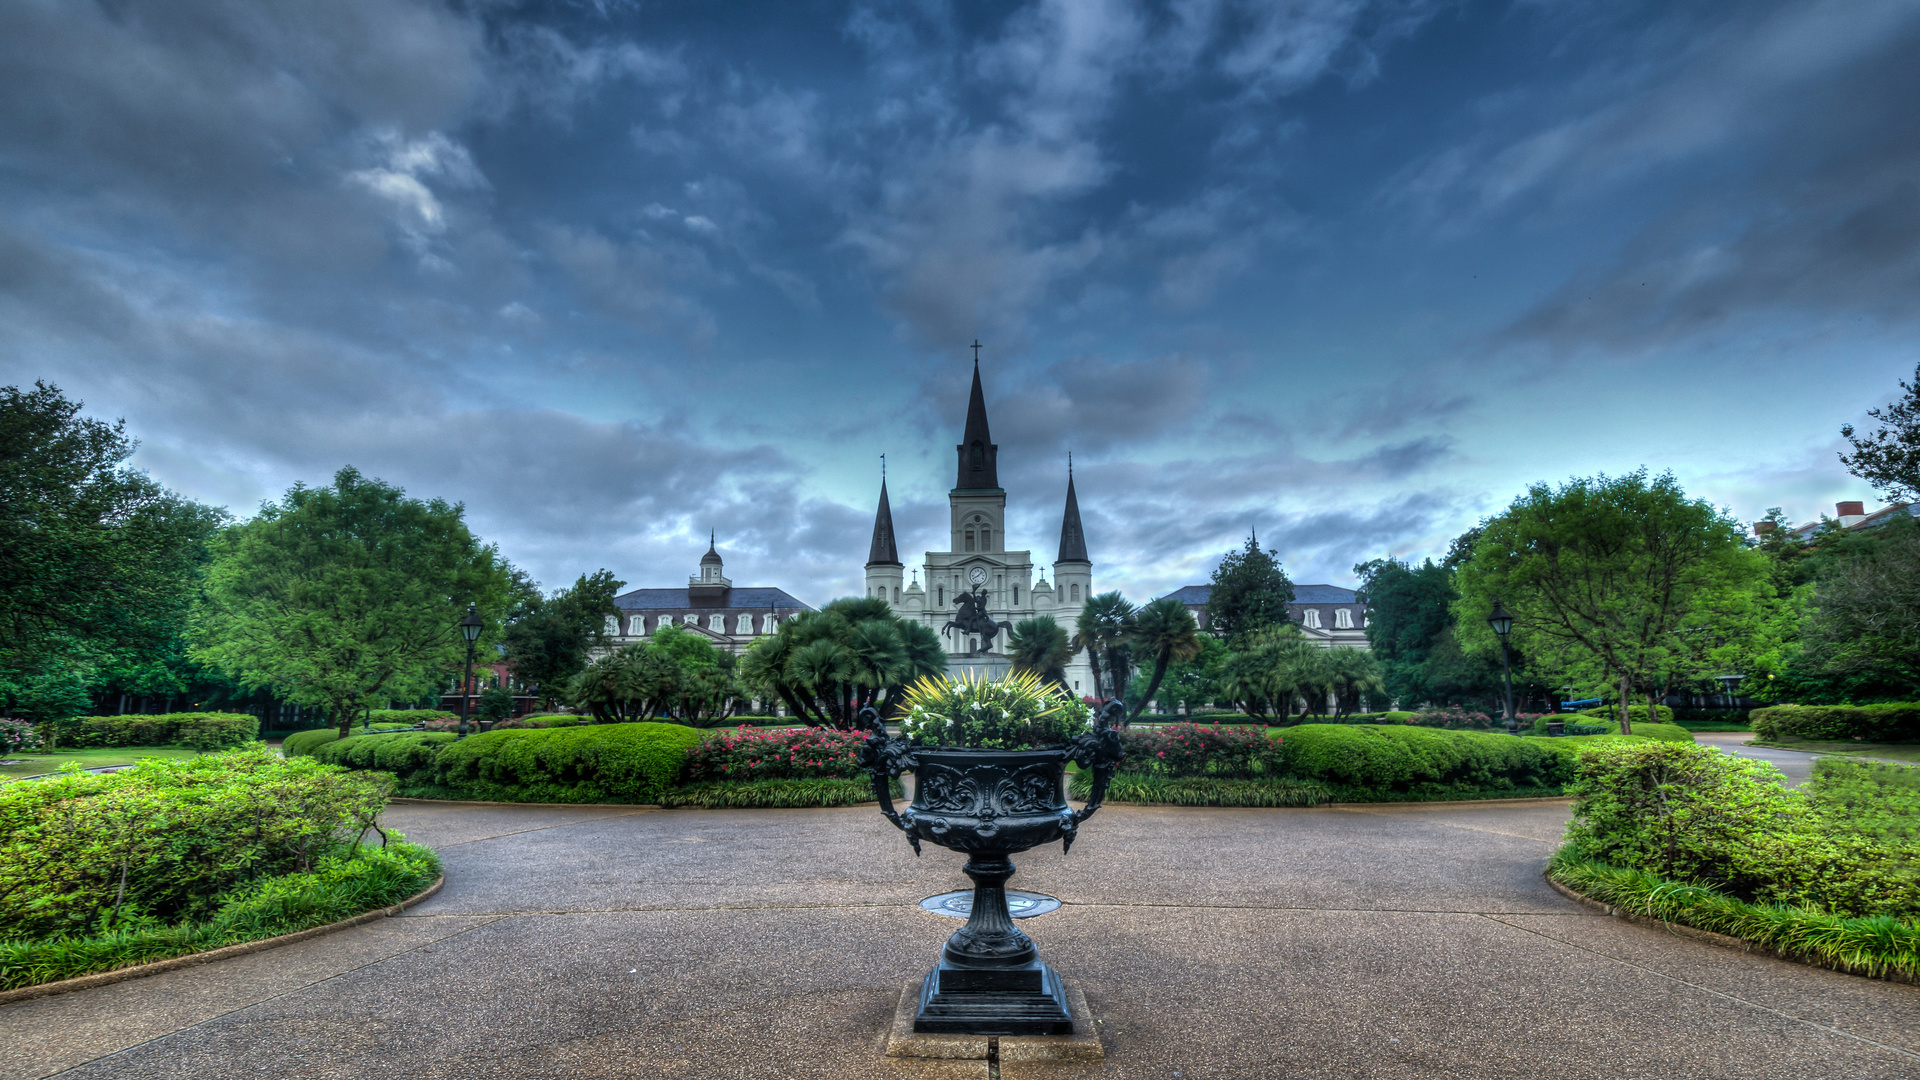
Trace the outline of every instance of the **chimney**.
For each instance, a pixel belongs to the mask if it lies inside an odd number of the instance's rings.
[[[1865,519],[1864,503],[1860,501],[1845,501],[1837,503],[1837,511],[1839,523],[1844,527],[1850,528]]]

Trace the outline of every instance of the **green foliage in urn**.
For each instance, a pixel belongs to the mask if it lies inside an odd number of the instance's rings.
[[[1031,673],[1021,672],[997,680],[977,679],[969,675],[959,681],[940,676],[925,677],[907,690],[902,720],[903,737],[917,745],[1016,750],[1061,746],[1090,728],[1092,711]]]

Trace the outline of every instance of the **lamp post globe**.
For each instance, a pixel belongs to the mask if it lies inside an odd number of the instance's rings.
[[[484,621],[477,613],[476,607],[470,603],[468,611],[458,624],[462,634],[467,643],[467,652],[461,688],[461,706],[458,738],[463,739],[468,733],[469,702],[476,643],[484,627]]]
[[[1506,725],[1510,733],[1518,735],[1518,720],[1514,708],[1511,684],[1510,657],[1508,646],[1508,638],[1514,619],[1504,608],[1497,598],[1488,619],[1489,625],[1499,639],[1502,651],[1504,703]]]

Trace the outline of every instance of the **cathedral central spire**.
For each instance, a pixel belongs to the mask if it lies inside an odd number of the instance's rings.
[[[898,556],[886,483],[883,479],[870,546],[870,552],[866,566],[871,567],[879,565],[898,567],[902,565]]]
[[[976,358],[962,443],[957,446],[958,466],[955,490],[997,490],[1000,486],[997,479],[997,446],[991,441],[978,362]]]

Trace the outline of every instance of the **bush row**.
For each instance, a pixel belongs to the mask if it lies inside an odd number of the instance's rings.
[[[1321,784],[1284,778],[1181,777],[1127,772],[1115,774],[1105,795],[1109,801],[1158,805],[1237,807],[1312,807],[1330,799],[1332,793]],[[1091,796],[1092,775],[1084,772],[1074,774],[1069,784],[1072,798],[1084,800]]]
[[[134,714],[80,718],[62,740],[69,745],[80,748],[175,745],[207,751],[228,749],[241,746],[258,738],[260,723],[258,718],[242,713],[188,712],[150,715]]]
[[[1888,703],[1860,706],[1782,705],[1752,710],[1749,714],[1753,732],[1762,740],[1773,741],[1783,738],[1815,740],[1858,740],[1882,742],[1920,741],[1920,703]]]
[[[322,857],[354,842],[384,807],[392,782],[382,776],[342,772],[312,760],[281,758],[262,748],[170,761],[150,758],[116,774],[90,774],[73,767],[43,780],[0,787],[0,940],[92,933],[205,918],[223,893],[257,879],[313,869]]]
[[[1570,740],[1520,739],[1509,735],[1408,726],[1353,727],[1341,725],[1308,725],[1288,730],[1282,741],[1279,769],[1286,775],[1323,784],[1341,801],[1368,801],[1383,796],[1440,797],[1528,789],[1555,788],[1572,778],[1575,758]]]
[[[1579,857],[1716,890],[1747,902],[1787,904],[1841,916],[1920,915],[1920,847],[1910,826],[1915,790],[1897,783],[1911,775],[1891,765],[1884,781],[1864,763],[1826,763],[1806,789],[1787,788],[1772,765],[1689,744],[1645,742],[1596,746],[1581,756],[1571,791],[1579,798],[1567,840]]]

